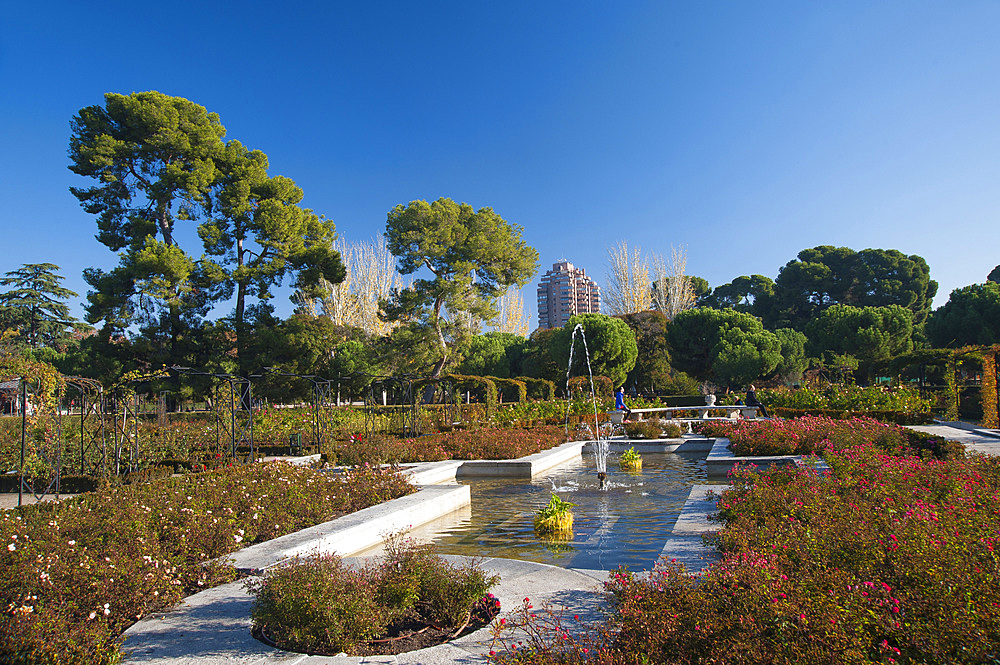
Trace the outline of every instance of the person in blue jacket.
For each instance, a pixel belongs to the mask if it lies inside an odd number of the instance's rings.
[[[628,421],[631,411],[625,404],[624,399],[624,387],[620,385],[615,394],[615,409],[625,411],[624,420]]]

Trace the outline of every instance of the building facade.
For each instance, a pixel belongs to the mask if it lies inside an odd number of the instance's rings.
[[[600,289],[594,281],[587,276],[584,269],[576,267],[568,261],[559,261],[541,279],[537,290],[538,308],[538,327],[543,328],[555,328],[564,326],[572,315],[585,313],[600,313]]]

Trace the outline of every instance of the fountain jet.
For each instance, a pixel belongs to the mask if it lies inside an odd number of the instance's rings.
[[[607,476],[607,460],[609,452],[608,440],[602,439],[602,429],[598,424],[596,395],[584,327],[581,323],[576,323],[572,334],[566,380],[566,387],[567,405],[565,423],[567,438],[569,433],[568,428],[569,409],[572,399],[569,384],[576,338],[578,331],[582,340],[585,354],[594,414],[594,420],[596,432],[591,432],[595,437],[595,459],[600,490],[605,488]]]

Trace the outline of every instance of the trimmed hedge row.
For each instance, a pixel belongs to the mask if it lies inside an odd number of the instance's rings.
[[[860,417],[867,417],[884,422],[902,425],[918,425],[933,424],[934,420],[933,414],[929,412],[911,413],[896,411],[856,411],[837,409],[820,409],[816,408],[802,409],[783,407],[772,407],[768,410],[777,417],[788,418],[794,418],[804,416],[822,416],[837,419],[848,419]]]

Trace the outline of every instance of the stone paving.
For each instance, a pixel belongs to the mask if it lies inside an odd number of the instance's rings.
[[[909,426],[914,430],[928,433],[948,439],[955,440],[965,445],[967,450],[994,455],[1000,455],[1000,430],[995,430],[980,428],[964,423],[938,423],[934,425],[920,426]]]

